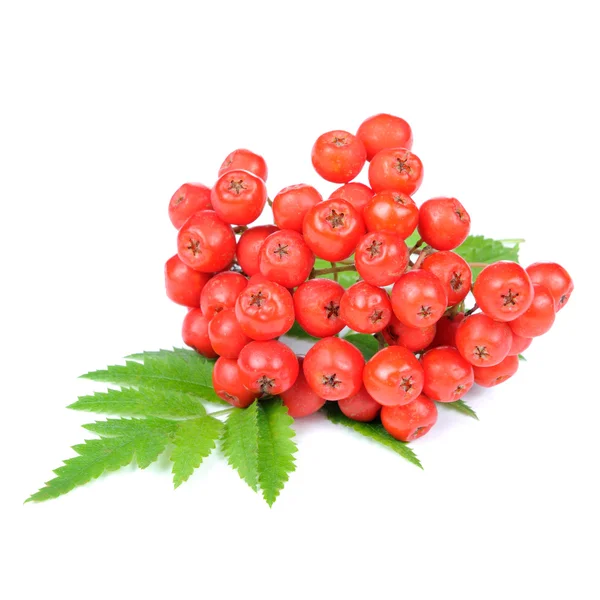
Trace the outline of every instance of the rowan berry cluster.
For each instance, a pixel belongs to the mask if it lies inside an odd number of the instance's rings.
[[[245,149],[235,150],[224,160],[212,189],[200,184],[185,184],[176,191],[169,204],[169,217],[177,230],[178,253],[165,263],[166,289],[170,300],[190,308],[183,322],[183,341],[208,358],[215,358],[213,381],[216,394],[236,407],[245,407],[263,396],[280,395],[292,417],[303,417],[320,409],[326,401],[337,401],[345,416],[362,422],[379,418],[390,435],[407,442],[427,433],[437,419],[436,402],[453,402],[463,397],[475,383],[487,387],[506,381],[518,370],[518,355],[538,336],[548,331],[574,288],[567,270],[554,263],[536,263],[525,269],[515,262],[501,261],[485,267],[473,285],[471,266],[454,251],[470,232],[470,215],[456,198],[434,197],[417,207],[411,196],[420,188],[424,166],[412,149],[412,131],[406,120],[382,113],[364,121],[355,135],[343,130],[321,134],[312,148],[312,165],[323,179],[342,184],[326,201],[314,187],[302,183],[284,188],[269,202],[266,189],[267,165],[262,157]],[[277,338],[290,330],[295,321],[310,335],[321,339],[301,358]],[[345,328],[376,336],[381,349],[366,363],[359,349],[337,335]],[[324,275],[356,269],[360,280],[347,289]],[[247,227],[261,215],[268,201],[272,208],[275,225]],[[368,162],[369,186],[352,181]],[[410,250],[405,241],[417,228],[420,239]],[[332,263],[331,268],[314,269],[315,256]],[[471,291],[477,305],[465,311],[464,300]]]

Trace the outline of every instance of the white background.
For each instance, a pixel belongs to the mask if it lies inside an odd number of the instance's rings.
[[[0,590],[4,598],[277,598],[331,597],[498,598],[598,598],[598,431],[597,237],[599,140],[598,37],[591,2],[293,2],[14,2],[0,8],[0,172],[2,476],[0,544],[4,552]],[[183,309],[169,303],[163,293],[162,264],[175,250],[175,234],[166,215],[167,201],[181,182],[199,180],[211,185],[224,155],[236,147],[248,147],[267,157],[271,197],[283,186],[304,181],[328,194],[335,186],[319,181],[310,164],[310,147],[319,134],[338,127],[354,131],[365,117],[386,110],[409,120],[426,175],[416,203],[435,195],[456,195],[470,211],[474,232],[502,238],[526,237],[522,261],[559,260],[575,279],[576,291],[551,332],[533,344],[517,377],[492,391],[476,391],[470,398],[481,422],[441,411],[437,428],[413,446],[425,465],[424,473],[387,451],[315,417],[297,423],[298,467],[272,511],[215,455],[185,485],[172,492],[166,460],[143,472],[128,468],[46,504],[22,504],[85,436],[79,425],[95,417],[63,408],[93,386],[75,378],[132,352],[178,345]]]

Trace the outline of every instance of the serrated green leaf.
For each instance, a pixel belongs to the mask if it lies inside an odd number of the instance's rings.
[[[177,427],[177,422],[160,419],[112,419],[105,422],[97,422],[83,427],[104,437],[100,439],[86,440],[83,444],[73,445],[73,449],[79,456],[64,460],[64,465],[55,470],[56,477],[46,483],[44,487],[30,497],[27,501],[42,501],[57,497],[98,477],[105,472],[114,471],[129,464],[135,459],[140,468],[144,468],[156,460],[163,451]]]
[[[288,414],[287,408],[278,397],[262,402],[258,411],[258,426],[259,432],[258,455],[258,481],[266,502],[272,506],[289,477],[289,473],[295,470],[294,455],[297,450],[297,446],[291,439],[296,435],[291,426],[294,420]]]
[[[174,448],[171,456],[174,487],[176,488],[190,477],[193,472],[212,451],[216,447],[216,442],[220,436],[223,428],[223,423],[217,419],[208,415],[199,418],[180,422],[173,440]]]
[[[473,409],[465,402],[462,400],[458,400],[453,402],[438,402],[437,405],[445,407],[456,411],[471,417],[477,420],[479,420],[477,415]]]
[[[147,416],[177,419],[193,418],[203,416],[207,412],[197,397],[185,393],[143,388],[138,389],[130,388],[119,390],[110,389],[106,392],[96,392],[91,395],[79,397],[77,401],[67,407],[71,409],[105,414],[125,416]]]
[[[370,360],[379,350],[379,345],[376,339],[372,335],[355,333],[345,335],[343,339],[349,342],[359,349],[363,355],[366,361]]]
[[[337,273],[338,278],[337,280],[344,288],[348,288],[359,280],[359,274],[355,271],[346,271]],[[332,263],[319,258],[317,258],[315,262],[314,269],[326,269],[331,268]],[[319,275],[319,278],[334,279],[334,274],[327,274],[325,275]]]
[[[237,470],[241,478],[246,481],[255,492],[258,484],[258,440],[259,436],[258,419],[258,402],[256,401],[245,409],[237,409],[230,414],[224,426],[222,438],[222,450],[230,465]]]
[[[94,371],[81,376],[90,380],[112,384],[127,388],[131,387],[140,389],[179,392],[189,394],[206,401],[219,404],[227,404],[216,395],[212,385],[212,376],[213,362],[190,350],[178,349],[172,351],[164,350],[133,355],[133,360],[127,360],[125,365],[118,365],[110,366],[105,370]]]
[[[526,363],[527,360],[525,356],[521,354],[518,354],[518,359],[522,361],[525,361]]]
[[[518,258],[520,245],[525,240],[495,240],[479,235],[475,236],[468,236],[466,240],[457,248],[454,251],[465,259],[469,263],[484,263],[488,264],[502,260],[507,260],[518,262]],[[475,279],[481,271],[483,267],[472,267],[473,279]]]
[[[411,447],[407,444],[392,437],[383,427],[379,422],[364,423],[352,420],[345,416],[340,410],[336,403],[331,402],[327,402],[323,409],[331,422],[345,426],[378,443],[383,445],[392,450],[413,464],[422,469],[422,465]]]
[[[291,329],[284,334],[285,336],[297,339],[301,339],[311,341],[317,341],[319,338],[314,337],[309,334],[301,327],[297,321],[295,321]]]

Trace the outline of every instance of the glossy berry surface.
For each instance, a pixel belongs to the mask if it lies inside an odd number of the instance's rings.
[[[365,281],[376,286],[384,286],[393,284],[405,272],[409,259],[408,249],[403,239],[395,233],[385,231],[369,232],[360,238],[356,247],[355,256],[355,265],[358,272]]]
[[[182,338],[185,344],[189,346],[207,358],[215,358],[217,355],[211,345],[208,332],[208,326],[210,321],[207,317],[203,315],[201,309],[196,308],[189,311],[185,316],[182,327]]]
[[[335,130],[321,135],[314,144],[311,155],[312,163],[318,174],[327,181],[338,183],[347,183],[356,177],[362,169],[366,160],[366,150],[362,141],[347,131]]]
[[[371,188],[377,193],[387,190],[396,191],[409,195],[414,194],[419,188],[423,179],[423,165],[418,156],[404,148],[383,149],[373,157],[369,166],[369,180]]]
[[[268,175],[268,171],[266,163],[263,157],[247,149],[237,149],[232,152],[226,157],[221,166],[218,173],[219,177],[228,172],[234,170],[243,170],[252,173],[266,182]]]
[[[376,154],[382,150],[401,147],[410,150],[412,146],[413,140],[412,130],[409,125],[404,119],[386,113],[382,113],[373,116],[362,122],[357,131],[356,135],[363,143],[367,152],[367,160],[371,160]]]
[[[220,356],[231,359],[236,359],[245,345],[252,340],[244,334],[232,308],[228,308],[216,313],[209,323],[208,327],[208,331],[210,343],[214,351]]]
[[[425,243],[438,250],[451,250],[462,244],[469,234],[471,219],[463,205],[456,198],[438,197],[425,201],[419,209],[419,215],[418,232]]]
[[[345,290],[338,282],[327,279],[312,279],[304,283],[297,288],[293,296],[296,319],[302,328],[310,335],[321,338],[333,336],[340,332],[345,325],[340,315],[340,302]]]
[[[511,377],[517,372],[519,365],[519,360],[517,356],[513,355],[509,355],[497,365],[486,367],[481,367],[473,366],[474,372],[475,383],[480,386],[489,388],[504,382]]]
[[[353,420],[363,422],[369,422],[375,419],[381,411],[381,405],[371,397],[363,386],[358,393],[348,398],[342,399],[338,401],[338,406],[344,415]]]
[[[424,375],[424,383],[423,392],[428,398],[441,402],[453,402],[463,397],[472,386],[474,381],[473,368],[470,362],[464,359],[455,347],[443,346],[427,351],[421,359]]]
[[[512,334],[512,341],[510,349],[508,355],[518,355],[525,351],[531,344],[534,338],[529,338],[520,336],[513,331]]]
[[[382,331],[384,339],[390,346],[395,345],[402,346],[413,352],[417,352],[426,348],[433,342],[437,328],[436,323],[430,326],[419,328],[415,328],[409,327],[400,322],[393,314],[390,322]]]
[[[188,218],[197,212],[204,210],[209,210],[212,208],[211,201],[211,189],[204,185],[199,183],[186,183],[181,186],[173,195],[169,203],[168,212],[170,220],[176,229],[180,228]]]
[[[202,290],[210,278],[209,274],[200,272],[192,269],[182,262],[178,255],[175,255],[166,262],[164,270],[166,293],[169,299],[178,304],[189,307],[196,308],[200,306],[200,299]]]
[[[509,325],[513,333],[521,337],[530,338],[536,337],[542,335],[550,330],[555,320],[555,301],[550,291],[543,285],[533,284],[534,297],[532,302],[528,309],[520,316],[510,322]]]
[[[240,408],[245,408],[251,404],[259,395],[243,386],[239,368],[237,360],[220,357],[215,363],[212,374],[213,388],[218,396],[233,406]]]
[[[311,208],[323,200],[321,194],[312,186],[305,184],[297,184],[282,189],[274,198],[272,207],[275,224],[281,229],[290,229],[301,233],[305,215]]]
[[[510,327],[505,323],[496,321],[483,313],[476,313],[467,317],[461,322],[456,331],[455,342],[457,348],[463,357],[472,364],[478,366],[492,366],[501,362],[508,354],[512,341],[512,335]]]
[[[411,197],[398,191],[381,191],[373,196],[364,209],[363,216],[367,231],[388,231],[396,234],[403,239],[408,238],[416,229],[419,219],[419,210]]]
[[[280,394],[284,405],[287,407],[289,415],[294,418],[300,418],[305,417],[316,412],[325,404],[326,400],[320,397],[315,393],[306,380],[303,371],[303,358],[298,358],[300,368],[298,376],[294,384],[287,390]]]
[[[421,437],[427,433],[437,421],[437,408],[434,402],[421,393],[413,402],[405,405],[393,406],[383,406],[381,413],[381,419],[383,426],[390,435],[399,440],[405,442],[412,441]]]
[[[472,276],[472,272],[468,264],[462,257],[455,253],[450,251],[442,251],[433,253],[425,258],[421,265],[422,269],[430,272],[438,278],[444,285],[447,296],[447,300],[448,306],[453,306],[464,300],[471,288]]]
[[[373,190],[364,184],[357,182],[350,182],[335,190],[329,197],[329,199],[341,199],[351,204],[361,215],[367,203],[372,199],[374,193]]]
[[[236,252],[237,261],[245,273],[249,276],[259,273],[259,253],[264,240],[270,235],[279,229],[272,225],[264,225],[249,228],[242,233],[237,243]]]
[[[200,300],[200,304],[203,314],[210,318],[220,311],[227,308],[233,308],[238,297],[248,285],[248,280],[242,275],[238,273],[226,271],[216,275],[209,280],[202,291]]]
[[[230,224],[247,225],[253,222],[260,216],[267,201],[267,190],[264,181],[259,177],[247,171],[239,170],[231,170],[222,175],[217,181],[211,192],[211,202],[214,210],[223,221]]]
[[[556,313],[563,308],[567,303],[574,288],[572,279],[566,270],[560,264],[549,262],[538,262],[527,267],[526,271],[534,284],[542,285],[548,288],[554,299]]]
[[[343,295],[340,302],[340,315],[343,322],[354,331],[361,333],[376,333],[382,331],[388,324],[392,316],[392,308],[387,292],[379,287],[371,285],[365,281],[360,281],[348,288]]]

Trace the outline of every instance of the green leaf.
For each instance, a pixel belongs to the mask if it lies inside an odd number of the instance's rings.
[[[372,357],[379,351],[379,345],[376,339],[372,335],[364,334],[353,333],[345,335],[343,339],[349,342],[359,349],[367,362]]]
[[[345,416],[340,410],[337,403],[327,402],[323,409],[331,422],[345,426],[378,443],[383,445],[392,450],[413,464],[422,469],[422,465],[412,449],[408,444],[395,439],[387,432],[379,422],[364,423],[352,420]]]
[[[522,361],[525,361],[526,363],[527,360],[524,355],[520,354],[518,354],[518,359]]]
[[[214,362],[202,357],[194,351],[181,349],[173,349],[132,355],[125,365],[110,366],[105,370],[94,371],[81,376],[83,378],[129,388],[186,393],[206,401],[219,404],[227,404],[215,394],[212,384],[212,371]]]
[[[479,420],[477,415],[473,409],[465,402],[462,400],[458,400],[453,402],[438,402],[437,405],[440,406],[440,405],[473,418]]]
[[[420,238],[420,236],[417,230],[415,228],[415,230],[405,241],[406,244],[409,249],[413,247],[417,242]]]
[[[217,419],[208,415],[196,419],[180,422],[173,440],[174,448],[171,456],[174,486],[176,488],[190,477],[194,470],[199,467],[203,459],[210,455],[216,444],[216,440],[220,437],[223,427],[223,423]]]
[[[259,432],[258,455],[258,481],[263,493],[265,501],[272,506],[289,477],[289,473],[295,470],[294,455],[297,450],[297,446],[291,439],[296,435],[291,426],[294,420],[288,414],[287,408],[278,397],[262,402],[258,411],[258,426]]]
[[[105,472],[114,471],[129,464],[135,459],[140,468],[145,468],[157,459],[163,451],[178,426],[177,422],[151,418],[153,419],[110,419],[104,422],[98,422],[83,426],[88,430],[100,435],[101,439],[88,440],[73,447],[78,456],[65,460],[63,465],[55,470],[56,477],[46,483],[44,487],[30,497],[27,501],[42,501],[60,496],[98,477]]]
[[[177,419],[184,418],[192,418],[202,416],[207,413],[197,397],[185,393],[157,390],[127,388],[120,390],[110,389],[106,392],[96,392],[91,395],[79,397],[77,401],[67,407],[71,409],[105,414],[125,416],[148,416]]]
[[[285,336],[297,339],[302,339],[310,341],[317,341],[319,338],[314,337],[309,334],[301,327],[297,321],[295,321],[291,329],[284,334]]]
[[[345,288],[349,287],[358,281],[359,277],[358,273],[354,271],[343,272],[337,273],[338,277],[337,281]],[[319,258],[317,258],[315,262],[314,269],[326,269],[331,268],[332,263]],[[319,278],[334,279],[334,274],[328,274],[326,275],[320,275]]]
[[[455,251],[469,263],[485,263],[487,264],[502,260],[507,260],[518,262],[519,247],[524,240],[520,239],[504,240],[495,240],[480,235],[476,236],[469,236]],[[472,267],[474,280],[482,269],[482,267]]]

